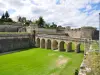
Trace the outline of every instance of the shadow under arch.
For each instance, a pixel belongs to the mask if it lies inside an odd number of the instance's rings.
[[[66,51],[65,46],[65,42],[63,41],[61,41],[59,45],[59,50],[62,51]]]
[[[36,41],[36,47],[40,47],[40,38],[37,38]]]
[[[45,48],[45,39],[41,39],[41,48]]]
[[[76,49],[75,52],[78,53],[80,52],[80,46],[81,44],[80,43],[76,45]]]
[[[84,44],[83,43],[79,43],[76,45],[76,49],[75,52],[78,53],[83,52],[84,54]]]
[[[53,40],[52,45],[53,50],[57,50],[58,48],[58,42],[55,40]]]
[[[69,42],[67,45],[67,52],[71,52],[72,50],[72,42]]]
[[[47,41],[47,49],[51,49],[51,40],[49,38]]]

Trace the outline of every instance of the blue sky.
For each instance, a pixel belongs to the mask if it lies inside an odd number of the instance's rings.
[[[80,13],[87,13],[87,15],[92,15],[90,13],[94,10],[99,11],[100,9],[100,3],[89,3],[88,6],[89,4],[91,8],[87,10],[86,6],[82,8],[81,8],[78,10],[82,12]]]
[[[27,19],[36,20],[39,16],[43,16],[46,22],[50,23],[53,22],[57,23],[57,25],[67,26],[71,26],[71,27],[75,28],[83,26],[91,26],[98,27],[99,20],[98,19],[99,15],[98,15],[100,12],[100,0],[0,0],[0,17],[6,10],[10,13],[10,17],[17,21],[17,16],[20,16],[27,17]]]

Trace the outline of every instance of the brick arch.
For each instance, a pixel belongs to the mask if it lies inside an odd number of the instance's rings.
[[[36,41],[36,47],[40,47],[40,38],[37,38]]]
[[[47,43],[47,49],[51,49],[51,41],[52,40],[48,39],[46,45]]]
[[[58,42],[55,40],[53,40],[52,45],[52,49],[54,50],[58,49]]]
[[[65,51],[67,49],[64,48],[65,42],[63,41],[62,40],[59,44],[59,50],[61,51]]]
[[[45,39],[41,39],[41,48],[45,48]]]

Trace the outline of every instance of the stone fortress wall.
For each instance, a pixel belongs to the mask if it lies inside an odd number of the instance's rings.
[[[36,33],[36,36],[42,34],[42,36],[48,36],[48,34],[51,38],[51,36],[55,38],[55,36],[59,36],[63,37],[62,36],[67,39],[68,38],[76,38],[74,39],[78,38],[77,39],[81,38],[88,39],[98,39],[99,35],[98,30],[94,29],[81,28],[73,29],[69,28],[71,27],[67,27],[64,29],[53,29],[39,28],[32,26],[28,26],[26,27],[18,25],[12,26],[14,25],[1,25],[0,30],[0,32],[18,32],[20,33],[12,34],[13,33],[5,34],[0,34],[0,52],[6,52],[20,49],[34,47],[35,45],[35,36],[34,34],[30,34],[34,32],[35,29]],[[28,32],[26,33],[22,33],[22,34],[19,32]]]
[[[69,37],[70,38],[78,38],[91,39],[100,39],[98,38],[99,36],[99,31],[95,29],[81,28],[73,29],[72,30],[69,26],[64,29],[58,29],[60,30],[55,29],[51,29],[39,28],[32,26],[30,26],[26,28],[26,32],[27,32],[31,33],[33,30],[37,30],[35,31],[39,34],[49,34],[53,35],[62,34],[65,36],[65,35]]]
[[[14,51],[19,49],[23,49],[33,47],[35,46],[35,43],[33,37],[35,36],[32,34],[25,34],[27,33],[21,34],[17,34],[19,33],[15,34],[14,33],[12,34],[0,34],[0,53],[5,52]]]
[[[100,39],[98,38],[99,36],[99,31],[95,29],[85,28],[79,28],[75,29],[67,28],[63,31],[66,33],[72,38],[79,38],[92,39]]]
[[[30,33],[34,31],[32,30],[36,30],[36,33],[39,34],[57,34],[55,35],[60,34],[65,34],[71,38],[82,38],[95,39],[100,39],[98,38],[99,36],[99,31],[94,29],[83,28],[71,29],[71,27],[69,27],[69,26],[64,29],[58,29],[60,30],[54,29],[49,29],[43,28],[39,28],[34,25],[27,26],[17,25],[0,25],[0,32],[26,32]]]

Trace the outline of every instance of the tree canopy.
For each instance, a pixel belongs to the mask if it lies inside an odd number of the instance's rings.
[[[13,22],[13,20],[11,19],[9,14],[7,10],[5,13],[3,13],[0,19],[0,23],[9,22]]]

